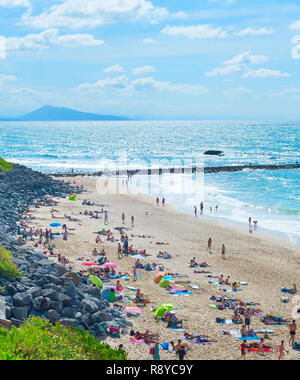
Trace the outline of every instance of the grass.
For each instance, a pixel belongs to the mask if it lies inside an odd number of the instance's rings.
[[[18,270],[13,261],[11,257],[12,257],[11,253],[5,249],[0,245],[0,277],[7,279],[12,279],[12,278],[21,276],[21,274]]]
[[[10,171],[13,167],[15,165],[4,160],[0,157],[0,171],[4,171],[5,173]]]
[[[31,317],[25,324],[18,328],[13,326],[11,331],[4,329],[0,329],[0,360],[127,360],[127,352],[112,349],[108,344],[101,343],[92,335],[85,331],[69,327],[65,327],[58,323],[54,326],[48,322],[36,317]]]

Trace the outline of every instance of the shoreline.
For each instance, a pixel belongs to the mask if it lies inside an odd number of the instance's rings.
[[[255,302],[265,315],[270,314],[291,319],[291,302],[287,305],[280,302],[281,295],[280,290],[281,286],[291,287],[293,283],[297,283],[300,264],[299,254],[300,250],[291,246],[288,242],[258,233],[251,236],[244,230],[222,222],[198,218],[167,203],[165,208],[155,206],[154,197],[147,195],[101,195],[97,193],[95,178],[78,178],[88,191],[79,196],[78,202],[59,199],[58,214],[77,215],[82,211],[96,208],[80,205],[83,199],[105,203],[105,209],[109,210],[109,224],[117,240],[119,234],[113,228],[122,225],[120,213],[125,212],[129,239],[134,248],[140,250],[146,249],[151,256],[148,261],[165,265],[166,272],[177,273],[188,276],[188,281],[200,287],[192,295],[185,297],[175,297],[152,282],[156,272],[137,271],[142,277],[137,282],[120,280],[123,286],[130,285],[140,289],[153,303],[144,309],[138,318],[131,319],[134,325],[133,330],[143,332],[149,328],[152,332],[160,334],[160,343],[174,341],[182,338],[183,333],[167,329],[163,322],[155,320],[151,308],[170,301],[181,308],[177,311],[177,316],[184,321],[184,329],[189,333],[204,334],[218,342],[211,345],[193,345],[188,357],[190,359],[232,359],[238,356],[240,343],[236,338],[222,335],[219,330],[240,328],[240,326],[223,326],[216,323],[216,317],[229,319],[232,314],[230,310],[219,311],[209,308],[210,296],[225,295],[221,287],[210,284],[206,274],[198,274],[188,267],[189,260],[195,256],[198,262],[208,261],[209,266],[206,270],[214,276],[229,276],[234,281],[246,281],[249,285],[244,287],[233,297],[248,302]],[[75,230],[66,243],[61,239],[55,241],[58,252],[69,258],[76,271],[83,268],[80,261],[76,261],[76,257],[92,258],[92,248],[106,249],[108,260],[118,264],[118,271],[126,272],[130,271],[134,262],[132,258],[117,260],[117,241],[113,243],[109,242],[97,246],[94,242],[94,232],[104,223],[80,215],[81,223],[73,223]],[[150,360],[149,345],[130,342],[127,334],[117,340],[109,338],[105,341],[115,348],[122,342],[131,360]],[[274,353],[268,354],[267,358],[277,359],[276,348],[281,341],[288,338],[288,327],[267,327],[260,321],[260,317],[253,317],[253,329],[273,328],[275,333],[270,342],[274,347]],[[36,225],[44,228],[53,222],[47,208],[35,210]],[[156,256],[160,250],[166,251],[172,255],[172,260],[160,260]],[[213,239],[213,255],[207,253],[207,241],[210,235]],[[221,259],[221,247],[224,242],[228,251],[227,261]],[[177,359],[173,354],[161,350],[161,359]],[[288,357],[297,360],[299,355],[292,349]],[[135,215],[135,227],[130,227],[130,215]],[[135,293],[126,289],[122,295],[130,296]],[[261,359],[256,354],[250,354],[250,359]],[[155,242],[169,243],[165,246],[157,246]]]

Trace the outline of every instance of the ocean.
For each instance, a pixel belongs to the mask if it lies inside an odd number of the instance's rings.
[[[88,172],[122,169],[133,169],[155,167],[169,167],[198,165],[203,166],[223,166],[257,164],[290,164],[300,160],[300,122],[289,122],[185,121],[127,121],[124,122],[0,122],[0,156],[9,161],[22,164],[47,173],[75,171]],[[195,204],[199,208],[200,202],[204,201],[204,216],[223,220],[247,227],[249,217],[258,221],[258,229],[289,239],[294,244],[300,247],[300,169],[270,171],[249,169],[241,172],[198,175],[192,174],[175,174],[159,176],[134,176],[131,181],[143,192],[162,197],[183,210],[193,213]],[[204,152],[211,149],[224,151],[224,156],[204,156]]]

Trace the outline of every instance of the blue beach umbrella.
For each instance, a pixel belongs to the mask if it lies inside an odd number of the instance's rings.
[[[59,227],[62,225],[59,223],[52,223],[51,222],[50,227]]]

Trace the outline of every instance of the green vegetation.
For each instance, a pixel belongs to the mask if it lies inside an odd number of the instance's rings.
[[[8,162],[4,160],[0,157],[0,173],[1,171],[8,172],[13,168],[14,164]]]
[[[11,331],[4,329],[0,329],[0,360],[127,360],[127,355],[124,351],[114,350],[108,345],[100,342],[92,335],[85,331],[69,327],[65,327],[60,324],[52,325],[48,322],[36,317],[31,317],[25,324],[18,328],[13,326]]]
[[[12,256],[10,252],[6,250],[0,245],[0,277],[7,279],[11,279],[15,277],[21,276],[21,274],[18,270],[13,261],[11,257]]]

